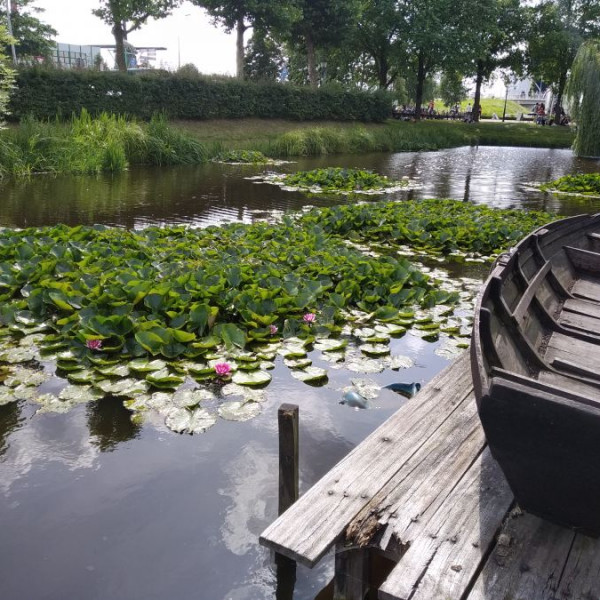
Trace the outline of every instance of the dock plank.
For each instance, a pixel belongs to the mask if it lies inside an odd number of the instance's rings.
[[[558,589],[557,597],[572,600],[588,600],[600,598],[600,540],[578,534],[575,539]]]
[[[473,464],[460,482],[439,508],[419,538],[413,542],[408,550],[380,588],[379,595],[380,600],[429,600],[441,598],[460,598],[475,576],[479,566],[494,542],[496,534],[513,500],[513,495],[496,461],[492,457],[487,448]]]
[[[465,399],[465,391],[472,386],[468,353],[464,352],[455,362],[439,374],[414,398],[402,407],[342,460],[290,508],[264,531],[260,538],[260,543],[309,567],[313,567],[342,535],[348,524],[402,467],[408,463],[419,449],[443,424]]]

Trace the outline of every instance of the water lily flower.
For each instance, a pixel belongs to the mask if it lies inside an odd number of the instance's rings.
[[[214,367],[216,374],[222,377],[223,376],[227,376],[231,371],[231,365],[227,363],[215,363]]]
[[[100,350],[102,346],[102,341],[99,339],[90,339],[86,341],[86,347],[91,350]]]
[[[308,324],[313,324],[316,320],[316,314],[314,313],[305,313],[303,317],[303,321]]]
[[[270,333],[271,335],[275,335],[278,331],[278,327],[275,325],[271,324],[270,327]]]

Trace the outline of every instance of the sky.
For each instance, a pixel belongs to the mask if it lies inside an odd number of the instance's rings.
[[[226,33],[218,26],[212,25],[204,10],[185,1],[182,6],[174,11],[172,16],[159,20],[151,20],[139,30],[128,35],[128,41],[135,46],[165,46],[168,50],[157,53],[157,65],[174,70],[181,64],[192,63],[203,73],[208,74],[217,73],[235,75],[235,35]],[[84,45],[115,44],[109,26],[90,12],[99,6],[98,0],[34,0],[32,5],[46,11],[37,15],[39,19],[53,27],[58,32],[56,42]]]

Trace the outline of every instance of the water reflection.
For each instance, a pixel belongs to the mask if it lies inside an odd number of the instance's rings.
[[[255,183],[245,178],[264,172],[264,167],[249,165],[210,165],[155,168],[137,168],[118,175],[82,176],[35,176],[25,180],[1,182],[0,225],[14,227],[50,225],[61,223],[72,225],[100,223],[135,228],[151,225],[182,225],[204,226],[232,221],[249,222],[286,211],[299,209],[307,204],[328,205],[345,201],[337,197],[314,196],[309,199],[301,193],[281,191],[278,187]],[[417,191],[395,193],[394,198],[449,197],[497,206],[541,208],[570,215],[582,209],[577,204],[545,194],[528,192],[523,186],[533,181],[545,181],[570,173],[600,171],[600,161],[575,158],[570,150],[493,147],[463,147],[435,152],[356,155],[340,155],[305,159],[276,168],[283,172],[332,166],[368,168],[394,178],[408,177],[423,186]]]
[[[121,399],[109,396],[100,400],[89,403],[86,408],[87,418],[91,442],[102,452],[112,451],[120,443],[131,440],[139,436],[141,428],[139,424],[134,424],[131,419],[132,413],[125,408]]]
[[[21,416],[21,412],[20,407],[23,403],[12,402],[7,405],[0,406],[0,457],[2,457],[6,452],[8,448],[8,438],[24,420]]]

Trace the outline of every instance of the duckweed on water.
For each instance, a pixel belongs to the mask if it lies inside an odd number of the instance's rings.
[[[30,397],[44,411],[61,412],[99,393],[120,396],[137,416],[156,410],[172,430],[198,434],[214,424],[216,417],[246,419],[259,413],[258,396],[272,378],[268,372],[277,354],[283,357],[297,379],[314,385],[327,380],[327,371],[312,366],[306,352],[315,348],[334,369],[341,359],[350,371],[367,373],[404,366],[388,354],[390,337],[402,335],[409,328],[423,337],[440,336],[440,324],[458,338],[469,333],[463,321],[452,317],[452,306],[469,295],[443,283],[438,274],[392,254],[410,236],[398,234],[402,228],[414,234],[419,247],[438,251],[502,249],[531,229],[551,219],[547,215],[493,210],[453,201],[424,201],[324,209],[285,219],[279,224],[235,224],[205,229],[172,228],[132,231],[103,227],[64,227],[0,231],[0,311],[1,362],[33,362],[30,370],[5,365],[0,404]],[[197,394],[180,395],[187,384],[231,381],[240,396],[219,411],[218,402]],[[58,373],[76,386],[58,396],[28,392],[46,379],[35,362],[44,359],[55,359]],[[387,253],[367,253],[346,244],[348,236],[365,241],[385,242]],[[350,338],[359,339],[363,350],[347,346]],[[447,347],[450,353],[465,344],[459,340]]]

